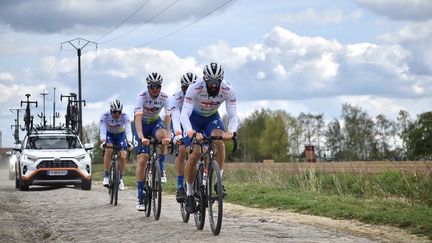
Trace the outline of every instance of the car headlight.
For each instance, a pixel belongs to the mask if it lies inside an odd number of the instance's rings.
[[[86,160],[87,158],[87,154],[82,154],[84,155],[80,155],[74,158],[81,162],[82,161]]]
[[[30,155],[23,155],[23,159],[28,161],[35,162],[38,158],[38,157]]]

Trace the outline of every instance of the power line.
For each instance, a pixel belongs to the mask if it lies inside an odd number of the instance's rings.
[[[149,45],[166,38],[177,33],[186,28],[198,22],[204,18],[210,15],[214,12],[228,4],[234,0],[229,0],[224,3],[220,5],[206,14],[200,17],[194,21],[181,27],[176,30],[158,38],[143,44],[138,46],[139,47],[141,47]]]
[[[122,37],[132,32],[141,27],[145,24],[149,22],[157,17],[166,11],[178,2],[180,0],[175,0],[170,4],[155,15],[146,20],[143,24],[140,25],[135,27],[128,31],[114,38],[110,39],[106,41],[101,42],[98,44],[105,44],[105,43],[113,41]]]
[[[106,33],[104,34],[95,41],[97,42],[99,41],[111,33],[115,30],[117,29],[131,18],[145,6],[150,0],[147,0],[141,5],[125,19],[118,25]]]

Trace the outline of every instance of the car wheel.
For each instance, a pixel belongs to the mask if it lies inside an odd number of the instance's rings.
[[[91,190],[91,180],[83,180],[81,185],[81,189],[84,190]]]
[[[19,182],[19,190],[22,191],[28,191],[29,189],[29,185],[23,183],[21,179]]]
[[[18,189],[19,187],[19,179],[17,178],[15,178],[15,188]]]

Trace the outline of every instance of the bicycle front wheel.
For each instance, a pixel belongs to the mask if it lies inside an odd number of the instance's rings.
[[[118,200],[118,194],[120,179],[120,174],[119,165],[118,161],[114,161],[113,166],[113,201],[114,206],[117,206]]]
[[[200,163],[196,173],[195,179],[193,187],[194,189],[194,195],[196,203],[196,211],[194,215],[195,223],[196,227],[198,230],[202,230],[204,226],[205,218],[206,199],[205,194],[205,187],[203,184],[203,180],[204,164]]]
[[[152,164],[152,175],[153,173],[152,182],[152,197],[153,209],[153,213],[155,220],[159,220],[161,212],[162,196],[161,174],[160,170],[159,163],[156,159],[155,159]]]
[[[208,209],[209,221],[212,232],[214,235],[218,235],[220,232],[222,224],[223,212],[223,196],[222,181],[220,173],[220,169],[218,165],[217,161],[213,160],[210,165],[208,171],[207,193],[208,197]]]
[[[186,211],[186,202],[181,202],[180,205],[180,210],[183,222],[188,223],[190,217],[190,213]],[[184,187],[186,190],[187,186],[186,183],[184,183]]]

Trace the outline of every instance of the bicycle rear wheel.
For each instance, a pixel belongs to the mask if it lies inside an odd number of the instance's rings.
[[[208,197],[208,209],[209,221],[212,232],[214,235],[218,235],[220,232],[222,224],[223,212],[223,195],[222,182],[221,178],[220,171],[217,161],[213,160],[210,165],[208,171],[207,193]]]
[[[198,230],[202,230],[204,226],[205,218],[205,209],[206,205],[205,192],[205,187],[203,184],[203,176],[204,164],[202,163],[201,162],[196,173],[196,175],[193,188],[194,188],[194,195],[196,203],[196,208],[197,210],[194,215],[195,223],[196,226]]]
[[[152,197],[153,209],[153,213],[155,220],[159,220],[161,212],[162,195],[161,174],[159,164],[160,163],[156,160],[153,161],[152,172],[153,176],[152,179]]]
[[[186,211],[185,206],[186,206],[186,202],[181,202],[180,205],[180,210],[183,222],[188,223],[190,217],[190,213]],[[187,187],[187,186],[185,182],[184,185],[185,191]]]

